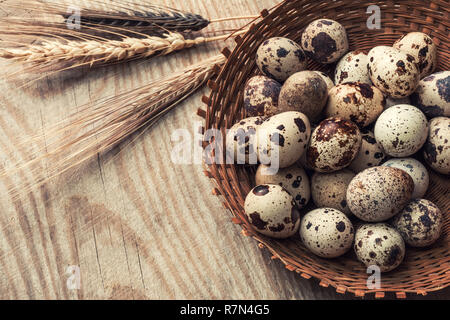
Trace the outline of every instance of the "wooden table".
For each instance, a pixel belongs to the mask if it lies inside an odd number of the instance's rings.
[[[285,269],[279,261],[272,261],[268,252],[257,247],[255,241],[241,236],[239,227],[230,223],[230,216],[223,208],[219,200],[211,194],[212,184],[204,175],[201,165],[176,165],[170,162],[171,133],[178,128],[185,128],[194,133],[200,120],[196,113],[203,90],[187,100],[131,145],[125,147],[115,158],[102,154],[70,175],[64,175],[30,194],[23,193],[15,201],[8,193],[3,181],[0,186],[0,299],[350,299],[354,296],[337,294],[333,288],[321,288],[316,280],[306,280]],[[84,74],[48,78],[21,90],[10,82],[0,79],[0,166],[6,166],[16,160],[28,157],[16,147],[19,142],[61,120],[80,106],[96,99],[137,87],[209,56],[215,55],[225,44],[221,42],[141,63],[131,63],[100,69]],[[188,0],[183,2],[184,9],[212,18],[239,15],[255,14],[274,5],[275,0]],[[69,266],[79,266],[81,281],[80,289],[69,289],[66,284]],[[450,287],[437,293],[429,294],[427,298],[450,299]],[[16,177],[17,181],[33,181],[33,177],[25,171]],[[242,22],[222,23],[215,28],[238,27]],[[180,8],[182,2],[174,0],[162,2],[170,6]],[[0,9],[0,15],[8,15],[5,10]]]

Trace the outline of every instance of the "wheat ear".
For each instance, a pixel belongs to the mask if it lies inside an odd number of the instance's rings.
[[[45,134],[36,135],[20,143],[19,148],[30,155],[30,161],[23,163],[17,163],[0,171],[0,177],[11,176],[22,171],[30,172],[34,178],[33,184],[25,186],[15,186],[11,188],[13,197],[24,191],[28,192],[40,186],[55,177],[85,162],[97,154],[108,150],[142,128],[147,128],[206,83],[205,82],[213,76],[215,67],[223,65],[226,60],[222,54],[208,59],[198,64],[190,66],[172,76],[151,82],[146,85],[131,91],[104,99],[98,102],[84,106],[66,120],[46,130]],[[48,171],[44,177],[41,165],[43,160],[47,165]],[[32,151],[37,145],[38,151]]]

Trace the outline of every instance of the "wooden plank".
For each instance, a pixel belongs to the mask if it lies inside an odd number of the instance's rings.
[[[61,177],[29,195],[23,194],[14,202],[8,194],[5,182],[0,184],[0,299],[170,299],[174,298],[213,299],[344,299],[353,298],[351,294],[340,295],[332,288],[321,288],[317,281],[304,279],[294,272],[290,272],[278,261],[272,261],[267,250],[261,250],[252,239],[240,236],[240,227],[231,223],[231,217],[223,208],[219,199],[211,194],[211,184],[200,165],[175,165],[170,162],[171,134],[176,128],[187,128],[193,134],[198,130],[196,121],[201,121],[196,112],[205,89],[184,102],[149,131],[113,158],[109,155],[98,157],[76,171]],[[87,74],[74,73],[41,81],[26,89],[19,89],[13,84],[0,79],[0,150],[0,166],[6,166],[17,158],[27,157],[17,149],[18,142],[62,119],[79,106],[95,99],[134,88],[219,52],[225,44],[221,42],[145,62],[135,62],[93,71]],[[189,0],[183,2],[183,8],[210,18],[238,15],[253,15],[276,4],[274,0]],[[75,290],[68,289],[66,271],[69,266],[79,266],[81,274],[81,289]],[[34,179],[29,173],[23,172],[8,183]],[[450,290],[426,296],[432,298],[450,298]],[[180,1],[153,1],[180,8]],[[239,26],[240,22],[228,22],[216,27],[230,28]],[[225,45],[233,46],[232,40]]]

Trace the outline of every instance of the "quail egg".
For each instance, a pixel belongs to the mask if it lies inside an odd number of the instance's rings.
[[[278,107],[278,99],[281,88],[281,84],[280,84],[274,80],[264,76],[254,76],[247,81],[244,91],[244,106],[247,116],[271,116],[279,112]]]
[[[357,155],[348,168],[352,170],[353,172],[358,173],[366,169],[371,167],[378,166],[382,163],[387,160],[388,156],[384,152],[380,145],[377,142],[374,136],[373,132],[366,129],[361,129],[362,138],[362,142],[361,147]]]
[[[420,81],[416,91],[410,96],[412,104],[421,109],[424,114],[430,118],[441,116],[450,116],[450,71],[441,71],[443,72],[438,72],[426,77]]]
[[[323,72],[319,71],[313,71],[316,73],[322,77],[322,78],[325,82],[327,86],[327,89],[330,90],[335,85],[333,81],[328,75]]]
[[[256,185],[271,184],[279,185],[286,189],[293,197],[299,209],[303,208],[308,202],[310,198],[310,189],[309,178],[302,167],[297,164],[295,164],[289,167],[280,169],[276,172],[272,171],[270,167],[261,164],[256,171],[255,179]]]
[[[327,101],[328,95],[327,85],[320,75],[313,71],[302,71],[292,75],[286,80],[281,89],[279,97],[279,109],[283,111],[298,111],[304,113],[313,122],[320,114]]]
[[[362,51],[359,50],[355,51],[351,51],[341,58],[336,67],[335,72],[335,81],[336,85],[347,82],[357,82],[364,83],[369,85],[373,84],[371,82],[367,65],[368,63],[368,58],[366,53]]]
[[[431,168],[438,172],[446,175],[450,175],[450,141],[449,143],[450,135],[450,118],[446,117],[437,117],[430,120],[429,127],[429,135],[424,147],[424,158]]]
[[[257,164],[256,145],[256,133],[259,126],[265,119],[261,117],[250,117],[241,120],[235,124],[227,131],[226,138],[226,143],[227,157],[234,160],[234,163],[240,164],[248,163],[253,164]],[[227,163],[233,163],[231,160]]]
[[[418,62],[419,69],[420,73],[420,79],[432,73],[437,65],[437,48],[430,36],[424,33],[420,32],[411,32],[405,35],[404,35],[393,44],[393,47],[397,49],[405,52],[415,57]]]
[[[252,189],[246,197],[244,205],[245,212],[250,222],[259,233],[275,238],[286,238],[292,236],[298,231],[300,223],[300,215],[293,198],[287,190],[278,185],[266,184],[268,185],[259,185]]]
[[[276,114],[265,121],[259,126],[257,134],[257,142],[258,158],[260,162],[273,168],[277,167],[282,168],[288,167],[295,163],[302,155],[305,152],[310,135],[310,124],[308,119],[303,113],[292,111]]]
[[[381,145],[386,154],[395,157],[407,157],[417,152],[423,145],[427,137],[428,127],[428,123],[424,114],[416,107],[409,105],[397,105],[385,110],[378,118],[375,125],[374,132],[376,141]]]
[[[338,117],[334,117],[323,120],[316,128],[311,135],[310,143],[307,148],[307,165],[318,172],[330,172],[337,171],[344,168],[350,164],[356,156],[361,145],[361,135],[359,129],[353,122]]]
[[[364,221],[371,222],[378,222],[386,220],[392,217],[403,209],[403,207],[410,201],[414,188],[414,183],[410,175],[400,169],[384,166],[377,166],[365,170],[356,175],[349,184],[346,195],[349,208],[354,215]]]
[[[428,200],[424,199],[415,199],[408,204],[398,215],[394,217],[392,224],[402,236],[405,242],[411,246],[416,247],[424,247],[430,245],[436,241],[440,236],[443,224],[443,217],[441,211],[435,204]]]
[[[258,48],[256,56],[256,62],[259,69],[263,74],[279,82],[283,82],[290,76],[295,73],[306,69],[307,63],[305,54],[300,46],[290,39],[279,37],[275,37],[264,41]]]
[[[338,116],[352,121],[360,127],[364,127],[375,121],[379,115],[383,112],[386,101],[381,91],[377,88],[368,84],[356,82],[349,82],[337,85],[329,91],[329,98],[324,112],[326,117]]]
[[[336,209],[343,212],[348,216],[352,214],[347,205],[346,196],[346,191],[350,181],[354,178],[355,174],[351,171],[347,169],[344,169],[339,171],[330,173],[314,173],[311,180],[311,194],[314,202],[317,207],[328,207]]]
[[[429,175],[427,170],[423,164],[419,161],[415,159],[411,158],[394,158],[384,163],[383,166],[394,167],[405,171],[410,175],[414,182],[414,190],[412,196],[413,199],[418,198],[422,198],[425,194],[428,188],[429,184]]]
[[[301,41],[302,47],[307,55],[318,62],[328,64],[336,61],[348,51],[348,41],[345,29],[341,24],[333,20],[327,19],[319,19],[310,23],[306,28],[302,34]]]
[[[409,54],[391,47],[383,46],[378,46],[371,49],[368,54],[369,63],[368,64],[370,78],[373,84],[385,94],[394,98],[401,98],[409,95],[414,92],[420,79],[419,78],[420,73],[417,66],[415,58]]]
[[[387,272],[392,270],[399,266],[403,260],[405,255],[405,244],[399,232],[385,223],[378,223],[374,224],[365,224],[357,228],[355,236],[354,250],[358,259],[368,267],[374,265],[379,267],[381,272]]]
[[[321,208],[310,211],[306,214],[301,221],[300,230],[300,236],[303,243],[310,251],[319,256],[325,258],[334,258],[340,256],[345,253],[351,248],[354,237],[354,229],[352,223],[345,214],[338,210],[331,208]]]

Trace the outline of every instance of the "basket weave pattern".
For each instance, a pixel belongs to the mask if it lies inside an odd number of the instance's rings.
[[[217,128],[223,131],[245,116],[242,106],[243,89],[247,79],[257,73],[255,60],[256,50],[263,40],[276,36],[283,36],[296,41],[300,40],[301,32],[311,21],[321,18],[329,18],[340,22],[346,29],[349,38],[350,50],[361,49],[367,51],[378,45],[390,45],[403,34],[413,31],[420,31],[429,34],[438,46],[438,70],[450,70],[449,33],[450,27],[449,10],[449,2],[436,0],[428,1],[397,0],[393,1],[379,1],[375,3],[381,8],[381,30],[369,30],[366,25],[368,3],[341,0],[335,1],[322,1],[290,0],[282,3],[269,11],[265,10],[261,13],[262,19],[250,27],[249,31],[244,36],[236,38],[237,45],[233,52],[226,48],[222,52],[228,59],[226,65],[221,69],[217,68],[217,79],[208,83],[211,90],[210,97],[203,96],[203,101],[206,105],[206,111],[199,110],[199,114],[205,118],[205,129]],[[245,197],[252,187],[255,168],[241,166],[212,164],[206,166],[205,174],[215,181],[216,186],[212,192],[222,198],[225,207],[233,214],[232,222],[241,225],[243,235],[253,237],[261,248],[267,248],[273,254],[272,258],[281,260],[289,270],[297,272],[302,277],[319,279],[322,287],[332,286],[340,293],[351,292],[358,296],[363,296],[367,293],[375,293],[375,297],[382,298],[386,292],[395,292],[398,298],[405,298],[407,293],[424,294],[450,286],[450,183],[449,179],[430,170],[430,186],[426,198],[437,204],[445,216],[445,221],[441,238],[433,246],[421,249],[407,248],[405,260],[396,270],[382,274],[380,289],[368,289],[366,268],[355,257],[352,251],[337,259],[323,259],[312,254],[302,245],[298,236],[285,240],[270,239],[256,232],[246,219],[243,207]],[[308,70],[320,70],[332,75],[333,66],[323,66],[309,60]]]

